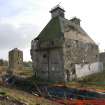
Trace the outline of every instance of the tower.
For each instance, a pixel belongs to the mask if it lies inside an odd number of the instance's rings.
[[[21,69],[23,66],[23,52],[20,50],[16,48],[12,49],[14,50],[9,51],[9,68],[10,70],[15,69]]]

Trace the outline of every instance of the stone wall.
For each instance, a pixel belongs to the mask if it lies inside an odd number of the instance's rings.
[[[23,52],[19,50],[16,48],[10,51],[9,52],[9,69],[13,70],[12,69],[14,70],[17,69],[22,69],[23,65]]]
[[[42,42],[35,40],[33,40],[31,46],[32,44],[31,49],[31,55],[33,63],[34,74],[36,75],[36,78],[38,78],[49,81],[59,82],[64,81],[65,77],[64,76],[64,68],[63,55],[63,51],[61,45],[62,47],[62,41],[60,40],[55,39],[55,40],[48,42],[50,41]]]
[[[82,63],[89,63],[98,61],[98,47],[96,45],[89,43],[84,43],[80,41],[69,39],[65,39],[64,48],[63,47],[64,55],[64,66],[66,77],[68,77],[67,80],[71,80],[75,78],[76,74],[75,76],[75,64]]]
[[[101,62],[94,62],[96,63],[82,64],[77,64],[75,65],[76,73],[76,77],[79,78],[84,77],[88,75],[90,75],[96,73],[104,71],[103,70],[103,63]]]
[[[57,39],[50,41],[41,42],[37,40],[33,40],[31,46],[31,55],[33,63],[33,71],[36,76],[37,77],[38,77],[45,80],[58,81],[68,81],[72,80],[76,78],[75,65],[76,64],[85,63],[89,63],[98,61],[98,56],[99,58],[98,51],[98,46],[94,44],[90,43],[85,43],[81,41],[71,39],[67,39],[65,38],[64,40],[60,39]]]

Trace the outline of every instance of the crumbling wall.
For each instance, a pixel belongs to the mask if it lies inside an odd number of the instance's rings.
[[[23,68],[23,52],[16,48],[10,51],[9,52],[9,57],[8,55],[9,59],[9,70],[18,70]]]
[[[79,78],[84,77],[88,75],[90,75],[94,73],[102,72],[103,70],[103,63],[101,62],[93,62],[95,63],[83,64],[77,64],[75,65],[76,73],[76,77]]]
[[[80,63],[89,63],[98,61],[98,47],[94,44],[88,43],[84,43],[80,41],[76,40],[69,39],[65,39],[64,47],[63,52],[64,50],[64,66],[66,77],[69,75],[68,79],[66,80],[71,80],[76,78],[75,71],[75,66],[73,65]]]

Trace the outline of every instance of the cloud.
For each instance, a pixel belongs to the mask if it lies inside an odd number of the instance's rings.
[[[32,14],[36,13],[32,11],[34,10],[37,11],[41,10],[41,6],[42,6],[43,9],[43,6],[41,5],[39,4],[42,4],[42,0],[34,1],[36,0],[5,0],[7,1],[3,0],[0,0],[0,14],[1,12],[0,17],[8,17],[8,18],[13,16],[17,16],[19,14],[24,14],[22,15],[27,14]],[[44,1],[43,2],[44,4]]]
[[[17,28],[10,24],[0,24],[0,47],[1,49],[12,48],[17,47],[24,48],[29,47],[28,44],[32,39],[34,37],[36,36],[34,35],[37,31],[37,27],[33,25],[21,25],[21,26]]]
[[[31,40],[36,37],[38,29],[38,27],[34,25],[30,24],[25,24],[21,25],[18,27],[16,27],[11,24],[0,24],[0,58],[7,59],[8,57],[8,53],[11,49],[15,48],[19,48],[19,49],[23,50],[24,54],[24,60],[30,60],[30,48]]]
[[[10,24],[0,24],[0,58],[7,59],[8,57],[8,52],[12,49],[17,47],[18,48],[22,50],[23,50],[24,54],[24,59],[26,60],[30,60],[30,46],[31,40],[35,37],[36,37],[35,33],[37,32],[37,27],[32,25],[21,25],[21,26],[17,28]]]
[[[43,26],[41,22],[39,21],[44,21],[44,18],[43,20],[41,15],[40,20],[39,20],[38,16],[39,12],[39,5],[40,3],[35,1],[31,0],[5,0],[7,1],[0,0],[0,50],[1,48],[0,54],[0,58],[8,59],[8,51],[12,49],[17,47],[18,48],[22,49],[24,52],[24,59],[26,60],[30,59],[30,48],[31,40],[37,36],[39,32],[39,26]]]

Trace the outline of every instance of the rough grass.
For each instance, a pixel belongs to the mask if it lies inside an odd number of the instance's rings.
[[[19,76],[26,77],[31,77],[33,73],[32,68],[26,67],[25,67],[21,70],[17,70],[13,73]]]
[[[23,67],[23,69],[18,69],[20,70],[16,69],[16,71],[14,68],[13,74],[16,75],[24,77],[31,77],[33,73],[32,68],[30,67]],[[1,76],[5,74],[6,74],[6,73],[8,69],[8,67],[6,66],[0,66],[0,76]]]
[[[83,78],[82,77],[82,81],[89,82],[105,82],[105,71],[102,72],[98,73],[97,73],[87,76]]]
[[[6,96],[7,95],[14,98],[15,99],[21,102],[26,104],[27,105],[39,105],[37,104],[42,105],[60,105],[56,103],[45,99],[40,97],[35,96],[26,92],[11,88],[3,87],[1,85],[0,89],[1,89],[6,92]]]
[[[78,88],[82,88],[93,89],[94,91],[97,90],[101,90],[105,92],[105,71],[104,71],[100,73],[96,73],[85,77],[80,79],[81,80],[71,82],[66,85],[69,87]]]
[[[0,90],[3,90],[6,94],[8,96],[12,97],[13,99],[17,99],[16,100],[26,104],[27,105],[58,105],[60,104],[44,99],[45,98],[35,96],[27,92],[17,89],[14,87],[11,88],[3,85],[2,81],[0,80]],[[30,68],[26,68],[26,67],[22,70],[18,70],[14,73],[16,73],[16,75],[27,77],[31,77],[32,75],[32,69]],[[2,75],[6,73],[7,67],[1,67],[0,70],[0,79],[1,77]],[[4,104],[4,101],[2,105],[6,105],[8,104]],[[0,100],[1,101],[2,103],[2,100]],[[1,103],[0,104],[1,105]]]

